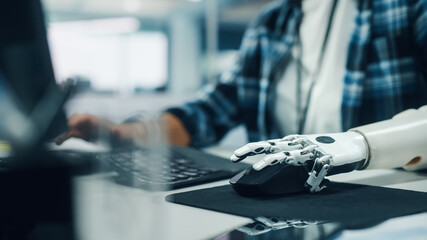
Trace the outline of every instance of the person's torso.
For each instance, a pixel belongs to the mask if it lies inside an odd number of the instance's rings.
[[[350,37],[355,25],[354,20],[357,11],[355,1],[338,1],[325,47],[321,62],[319,60],[331,10],[334,0],[306,0],[302,2],[303,16],[300,28],[300,43],[293,46],[291,60],[287,66],[282,77],[278,80],[275,91],[274,119],[279,129],[282,134],[297,134],[304,108],[308,106],[307,110],[303,133],[342,132],[340,111],[342,96],[343,80],[345,69],[347,50]],[[297,94],[298,70],[300,75],[300,95]],[[308,98],[310,88],[314,81],[311,97]],[[317,75],[314,71],[319,67]]]

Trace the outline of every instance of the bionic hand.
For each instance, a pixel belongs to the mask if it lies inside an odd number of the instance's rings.
[[[317,192],[323,190],[326,186],[327,181],[324,176],[360,169],[362,169],[367,159],[368,149],[365,141],[362,135],[356,132],[346,132],[340,133],[316,135],[292,135],[279,139],[250,143],[236,150],[231,157],[232,162],[237,162],[242,160],[249,156],[261,154],[267,154],[263,159],[253,165],[253,169],[259,171],[266,167],[278,164],[298,166],[303,166],[308,172],[307,179],[304,186],[311,192]]]
[[[269,166],[277,164],[303,166],[308,173],[305,187],[311,192],[317,192],[323,190],[326,186],[327,181],[324,176],[363,169],[390,168],[403,167],[408,170],[415,170],[427,167],[427,105],[419,109],[410,109],[396,115],[392,119],[358,127],[342,133],[315,135],[292,135],[279,139],[250,143],[236,150],[230,158],[234,162],[243,161],[246,157],[261,154],[267,154],[264,158],[252,166],[254,170],[259,171]]]

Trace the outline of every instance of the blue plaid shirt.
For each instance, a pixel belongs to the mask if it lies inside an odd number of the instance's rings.
[[[349,44],[341,109],[343,130],[370,123],[387,119],[408,108],[417,108],[427,103],[427,0],[359,0],[357,6],[358,10],[355,19],[356,26]],[[172,108],[167,111],[179,117],[191,135],[193,147],[202,147],[216,143],[231,129],[241,124],[245,126],[248,134],[249,142],[281,137],[272,117],[274,92],[274,82],[280,78],[290,59],[291,49],[295,42],[303,14],[297,1],[284,1],[267,6],[260,15],[248,28],[243,39],[238,62],[233,70],[223,75],[216,85],[205,87],[200,98],[181,107]]]

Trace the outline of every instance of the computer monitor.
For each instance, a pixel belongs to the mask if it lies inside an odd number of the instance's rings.
[[[47,40],[42,8],[39,0],[1,0],[0,5],[0,80],[8,92],[8,96],[12,97],[15,108],[8,112],[3,112],[2,115],[8,117],[14,116],[18,121],[9,120],[10,125],[23,124],[30,130],[28,134],[17,134],[12,132],[9,140],[14,148],[27,148],[37,146],[44,140],[52,138],[66,129],[66,119],[62,107],[66,94],[57,87],[55,80]],[[2,126],[7,129],[18,126]],[[7,124],[6,120],[1,124]],[[20,152],[28,152],[21,149]]]
[[[73,239],[74,235],[71,189],[71,182],[68,168],[60,165],[47,164],[49,159],[53,163],[58,162],[59,158],[49,158],[44,154],[43,141],[66,129],[66,119],[62,107],[66,95],[59,89],[55,82],[49,52],[40,0],[0,0],[0,130],[7,132],[8,139],[2,139],[9,141],[12,146],[13,156],[6,159],[0,167],[0,187],[1,191],[0,206],[0,228],[1,236],[6,239]]]

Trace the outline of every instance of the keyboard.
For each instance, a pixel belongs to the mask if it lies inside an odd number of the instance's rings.
[[[222,158],[190,148],[171,146],[167,147],[150,149],[142,148],[137,148],[120,150],[116,150],[108,153],[98,154],[96,156],[100,161],[108,163],[111,169],[119,174],[114,178],[116,182],[123,185],[157,191],[161,191],[181,188],[228,178],[232,177],[240,171],[247,168],[248,164],[240,163],[236,164],[227,159]]]

